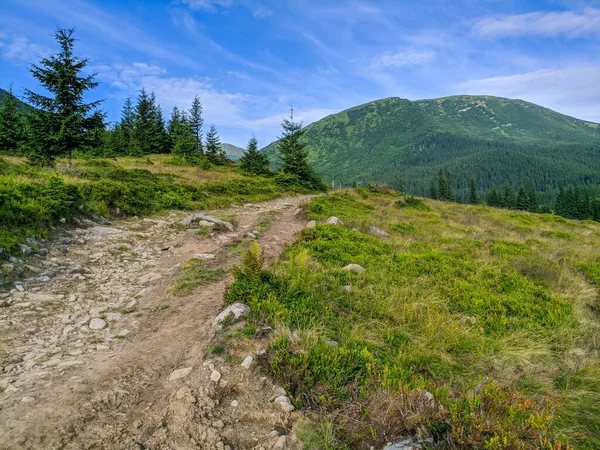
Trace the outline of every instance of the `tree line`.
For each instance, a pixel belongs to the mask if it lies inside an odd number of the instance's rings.
[[[431,182],[428,198],[439,200],[471,204],[486,204],[493,207],[542,213],[553,213],[571,219],[600,221],[600,193],[595,186],[570,186],[558,188],[554,194],[547,192],[539,192],[531,185],[522,185],[516,190],[508,183],[498,188],[491,188],[482,195],[479,194],[475,175],[470,175],[468,182],[468,195],[464,198],[453,191],[450,173],[439,168],[437,175]]]
[[[85,103],[84,96],[98,86],[97,74],[84,74],[90,59],[78,57],[74,52],[74,29],[58,29],[54,35],[60,49],[58,53],[41,59],[40,64],[31,64],[30,73],[50,95],[44,95],[26,89],[25,96],[32,108],[26,114],[20,107],[20,101],[13,95],[12,84],[9,88],[9,96],[0,108],[0,153],[27,157],[30,164],[42,166],[53,166],[57,158],[65,157],[67,168],[71,168],[74,153],[102,157],[132,156],[139,157],[155,154],[171,154],[183,162],[205,168],[211,165],[231,164],[222,148],[217,127],[212,123],[204,136],[203,106],[199,97],[195,96],[188,111],[175,106],[167,123],[153,91],[148,93],[143,87],[134,101],[128,97],[122,109],[120,120],[108,127],[105,122],[106,115],[100,108],[102,100]],[[279,175],[283,184],[300,184],[311,190],[323,190],[326,186],[307,161],[308,153],[302,139],[304,132],[302,124],[294,121],[292,110],[289,118],[284,119],[278,149],[282,156],[283,165],[280,173],[272,172],[266,156],[258,151],[258,140],[253,136],[250,140],[246,151],[240,161],[241,170],[258,175]]]

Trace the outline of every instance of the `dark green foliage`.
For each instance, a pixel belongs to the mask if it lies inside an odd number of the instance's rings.
[[[441,169],[439,169],[437,179],[438,184],[437,191],[437,199],[444,201],[452,201],[454,198],[451,188],[448,174]]]
[[[282,129],[282,133],[277,144],[277,151],[281,154],[282,160],[282,171],[286,174],[295,177],[309,188],[316,190],[326,190],[326,186],[320,177],[308,163],[308,153],[306,149],[307,145],[302,139],[305,132],[302,128],[302,124],[294,121],[292,108],[289,118],[285,118],[281,125]]]
[[[227,163],[227,159],[225,154],[221,147],[219,136],[215,125],[212,123],[206,137],[206,147],[205,154],[210,162],[216,165],[223,165]]]
[[[133,130],[133,149],[130,154],[136,156],[141,156],[149,154],[169,153],[170,149],[170,143],[169,136],[166,131],[161,109],[156,103],[155,94],[152,92],[149,96],[143,87],[137,100]]]
[[[20,111],[19,104],[19,100],[13,95],[12,84],[9,87],[8,94],[0,105],[0,153],[12,155],[21,155],[23,152],[23,146],[25,142],[26,135],[25,126],[25,115]]]
[[[349,186],[354,182],[378,181],[392,183],[401,177],[406,193],[422,196],[430,195],[429,183],[441,166],[452,174],[452,187],[458,198],[467,199],[469,192],[469,175],[476,175],[480,192],[509,183],[513,186],[532,185],[536,191],[544,191],[562,185],[600,183],[600,163],[597,156],[600,148],[600,127],[596,124],[571,118],[527,102],[486,96],[459,96],[441,99],[413,101],[391,98],[367,103],[325,118],[308,126],[304,138],[309,150],[309,160],[323,177]],[[276,142],[264,150],[275,164],[279,162],[276,150]]]
[[[472,204],[476,204],[480,203],[480,199],[477,190],[476,181],[474,176],[472,175],[469,180],[469,203]]]
[[[33,108],[32,107],[15,96],[17,103],[17,108],[19,113],[27,115],[32,112]],[[12,93],[1,88],[0,89],[0,107],[8,100],[9,100],[10,96],[14,96]]]
[[[394,205],[399,208],[410,208],[425,211],[429,211],[430,209],[428,205],[423,202],[423,201],[412,196],[406,196],[404,200],[405,201],[399,200]]]
[[[95,74],[81,76],[90,60],[75,56],[73,52],[75,40],[73,36],[74,29],[59,29],[55,32],[55,37],[61,49],[59,53],[42,59],[39,65],[32,64],[30,71],[45,89],[51,93],[49,97],[26,90],[28,100],[36,109],[28,116],[30,125],[29,154],[31,163],[39,165],[52,165],[56,156],[67,156],[67,167],[71,168],[71,157],[74,150],[99,145],[98,136],[94,131],[103,127],[103,113],[97,111],[100,101],[84,103],[84,94],[96,87]]]
[[[203,153],[203,126],[204,122],[203,115],[203,110],[201,102],[199,97],[195,96],[190,109],[189,114],[189,125],[192,131],[192,134],[194,137],[197,153],[202,156]]]
[[[172,144],[172,154],[182,158],[189,163],[195,163],[201,156],[197,144],[195,135],[189,119],[185,112],[179,112],[178,108],[174,106],[171,118],[168,125],[168,130],[170,141]]]
[[[247,172],[257,174],[268,174],[271,172],[269,168],[269,160],[265,154],[258,152],[258,140],[253,136],[249,142],[246,150],[240,160],[240,168]]]

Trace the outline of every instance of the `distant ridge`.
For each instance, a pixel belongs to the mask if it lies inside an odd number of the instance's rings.
[[[438,168],[448,169],[457,189],[466,191],[469,174],[477,175],[478,186],[485,189],[510,183],[514,185],[531,184],[540,190],[550,189],[562,184],[600,183],[600,128],[598,124],[567,116],[529,102],[490,96],[463,95],[434,99],[411,101],[399,98],[387,98],[366,103],[324,118],[307,127],[305,137],[309,147],[310,161],[327,180],[348,185],[354,182],[380,181],[404,186],[411,193],[425,195],[431,180]],[[276,164],[275,142],[263,149]]]

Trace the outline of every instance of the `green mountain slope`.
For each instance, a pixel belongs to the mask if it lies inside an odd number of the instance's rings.
[[[28,113],[32,110],[32,107],[25,103],[20,100],[18,100],[19,104],[19,108],[20,112],[27,114]],[[0,88],[0,104],[1,106],[11,94],[7,91],[3,89]]]
[[[230,159],[234,160],[238,160],[243,154],[245,150],[245,149],[242,148],[232,144],[226,143],[222,143],[221,147],[225,152]]]
[[[450,170],[454,186],[459,192],[466,191],[469,174],[476,173],[480,190],[510,182],[515,185],[530,183],[542,191],[564,184],[600,183],[600,132],[598,124],[582,121],[524,101],[485,96],[456,96],[438,99],[413,101],[391,98],[370,102],[327,117],[308,126],[305,138],[309,145],[310,161],[325,178],[346,185],[355,182],[381,181],[394,184],[401,182],[410,193],[425,194],[436,171],[441,167]],[[276,162],[277,158],[274,143],[263,150]]]

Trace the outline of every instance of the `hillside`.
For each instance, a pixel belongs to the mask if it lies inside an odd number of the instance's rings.
[[[19,108],[20,112],[27,114],[28,113],[32,110],[32,107],[25,103],[20,100],[18,100],[19,104]],[[0,107],[8,97],[10,94],[9,92],[5,90],[0,88]]]
[[[600,183],[600,130],[598,124],[582,121],[524,101],[485,96],[456,96],[431,100],[410,101],[398,98],[389,98],[364,104],[325,118],[308,126],[305,137],[309,146],[311,162],[326,179],[347,185],[354,182],[379,181],[395,184],[401,182],[409,192],[424,195],[434,174],[441,167],[448,169],[453,177],[454,187],[460,192],[465,192],[469,175],[475,172],[480,189],[503,185],[507,182],[517,185],[527,182],[542,191],[564,184]],[[273,160],[277,160],[274,143],[264,149]]]
[[[220,145],[222,146],[221,147],[225,152],[228,158],[235,161],[239,159],[243,154],[245,150],[245,149],[242,148],[228,143],[224,143]]]
[[[600,325],[598,310],[600,224],[592,222],[576,222],[549,215],[505,211],[484,206],[469,206],[403,197],[395,193],[379,194],[363,187],[314,198],[307,206],[307,220],[313,219],[275,265],[252,277],[252,258],[245,258],[246,268],[235,273],[235,283],[228,288],[227,302],[245,302],[253,311],[249,322],[242,331],[234,328],[220,340],[226,358],[239,361],[248,351],[248,338],[235,345],[230,339],[237,336],[252,336],[259,327],[274,327],[266,342],[257,338],[255,348],[266,349],[258,362],[285,389],[296,408],[312,411],[314,423],[294,426],[303,441],[322,443],[307,448],[349,449],[384,448],[387,442],[402,441],[411,436],[432,437],[427,449],[600,449],[600,361],[594,344]],[[392,448],[414,448],[398,444]]]

